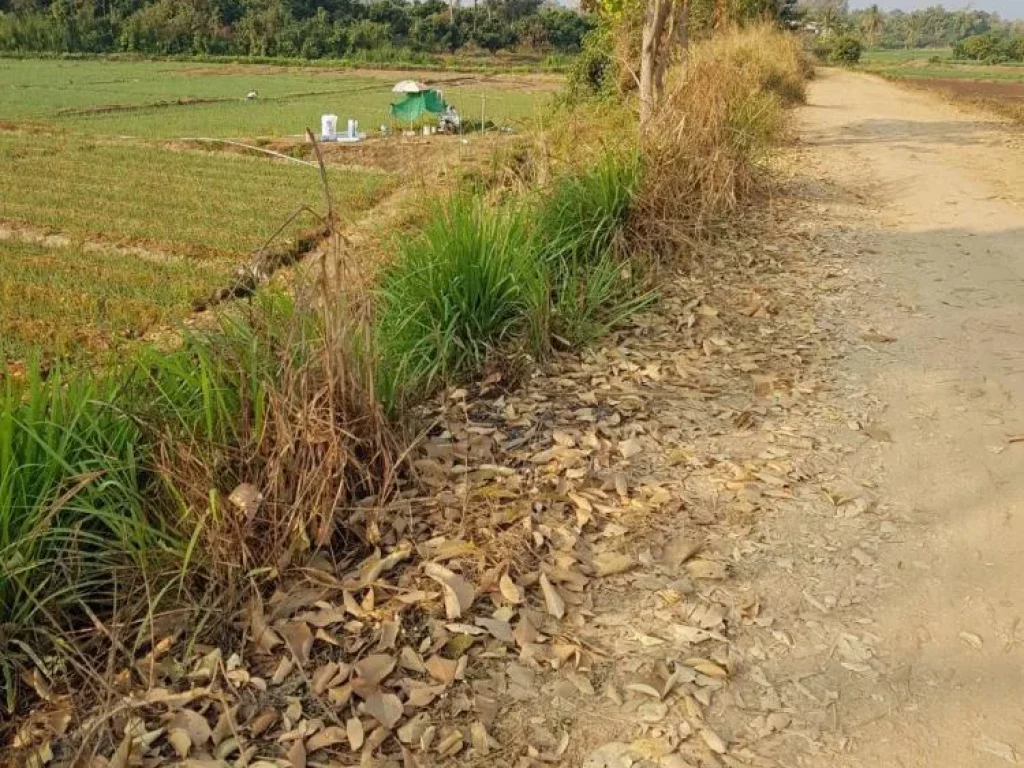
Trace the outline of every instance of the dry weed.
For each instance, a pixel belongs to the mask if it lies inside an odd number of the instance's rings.
[[[802,100],[806,69],[797,40],[771,27],[763,26],[735,31],[693,46],[686,59],[669,73],[664,102],[641,139],[647,163],[645,180],[632,227],[636,243],[661,252],[675,250],[705,237],[709,229],[734,210],[756,190],[765,158],[782,137],[786,126],[785,105]]]

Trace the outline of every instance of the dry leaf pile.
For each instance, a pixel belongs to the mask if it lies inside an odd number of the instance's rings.
[[[815,263],[816,247],[799,229],[766,242],[734,239],[706,269],[670,277],[659,305],[594,350],[553,360],[516,391],[506,392],[499,372],[469,389],[451,391],[421,415],[430,427],[411,460],[413,479],[388,509],[360,508],[348,522],[375,551],[357,562],[321,557],[272,595],[253,598],[236,622],[244,641],[233,647],[186,648],[179,628],[164,632],[143,657],[115,681],[111,705],[76,714],[69,699],[51,697],[18,731],[20,753],[31,766],[72,762],[97,768],[168,765],[301,768],[305,766],[580,765],[597,768],[758,764],[757,744],[792,728],[793,712],[756,665],[772,653],[755,640],[738,644],[737,633],[752,631],[754,638],[780,631],[763,609],[757,585],[742,581],[747,557],[765,549],[757,523],[777,506],[819,493],[822,473],[815,423],[832,419],[818,365],[831,357],[833,329],[815,315],[817,297],[840,279]],[[849,634],[836,651],[852,671],[873,669],[871,639]],[[754,701],[729,692],[733,677],[753,668],[762,684]],[[744,727],[714,725],[724,707],[744,714]],[[856,508],[859,499],[835,497],[835,508]]]

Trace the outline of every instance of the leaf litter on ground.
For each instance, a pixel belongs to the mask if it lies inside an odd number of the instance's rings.
[[[273,766],[379,758],[406,765],[450,764],[539,765],[559,754],[578,754],[581,764],[613,766],[652,760],[664,765],[700,765],[746,745],[706,722],[711,704],[728,686],[738,650],[729,641],[738,623],[758,621],[757,601],[737,595],[731,584],[742,553],[743,530],[809,479],[800,457],[814,447],[814,436],[786,426],[790,411],[803,409],[817,386],[808,368],[825,344],[787,278],[750,238],[738,240],[734,260],[665,276],[662,305],[581,355],[558,355],[513,393],[482,386],[444,394],[421,411],[421,421],[433,425],[411,458],[423,485],[411,479],[389,506],[370,515],[363,509],[346,523],[376,550],[297,575],[268,596],[255,595],[238,620],[248,636],[243,646],[209,649],[191,661],[180,644],[167,654],[197,676],[161,672],[153,684],[195,697],[132,705],[143,727],[107,743],[107,766],[132,758],[154,767],[186,758],[216,763],[218,751]],[[617,740],[603,748],[585,713],[597,701],[617,725]],[[260,503],[256,488],[239,488],[234,503],[244,510]],[[234,654],[241,660],[232,679],[221,660]],[[789,726],[777,717],[758,732],[774,733]],[[128,691],[129,700],[145,702],[146,690]]]

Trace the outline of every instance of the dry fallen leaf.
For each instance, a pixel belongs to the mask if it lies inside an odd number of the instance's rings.
[[[253,737],[258,737],[275,724],[278,718],[278,712],[272,707],[264,707],[249,724],[250,732]]]
[[[180,709],[174,716],[168,724],[167,728],[169,741],[173,735],[172,743],[181,758],[186,757],[191,747],[203,748],[212,737],[212,730],[205,718],[198,713],[188,709]]]
[[[263,495],[260,493],[256,487],[248,483],[242,483],[235,488],[227,499],[245,516],[246,522],[250,522],[255,515],[264,499]]]
[[[689,535],[681,535],[673,538],[666,545],[662,554],[662,561],[666,566],[677,568],[681,566],[700,551],[703,546],[703,541],[700,537]]]
[[[478,757],[486,757],[489,753],[489,738],[485,727],[481,722],[475,721],[470,726],[471,743],[475,752]]]
[[[404,646],[401,651],[399,657],[399,663],[404,669],[415,672],[422,672],[426,671],[422,657],[412,648],[408,646]]]
[[[186,731],[182,730],[168,730],[167,740],[174,750],[178,757],[183,759],[187,757],[192,747],[192,743]]]
[[[402,717],[403,713],[403,706],[400,699],[394,694],[386,694],[376,693],[368,696],[364,704],[365,711],[373,717],[388,730],[392,730]]]
[[[879,425],[874,423],[862,426],[861,431],[869,437],[878,442],[886,442],[891,443],[893,440],[891,433],[886,429]]]
[[[715,580],[727,578],[728,574],[727,566],[722,562],[703,559],[695,559],[686,563],[686,569],[690,576],[696,579],[704,579]]]
[[[346,732],[351,750],[358,751],[364,743],[365,735],[361,720],[355,717],[350,717],[346,723]]]
[[[583,761],[582,768],[631,768],[634,762],[629,744],[618,742],[613,742],[605,744],[590,752]]]
[[[443,566],[433,563],[427,563],[424,567],[424,573],[442,586],[447,618],[452,619],[460,618],[463,612],[469,609],[475,597],[475,589],[472,584]]]
[[[287,759],[292,768],[306,768],[306,751],[304,743],[301,739],[296,739],[286,754]]]
[[[394,669],[397,663],[393,656],[386,654],[373,654],[355,663],[354,670],[359,677],[374,685],[381,683]]]
[[[290,622],[279,628],[279,632],[294,655],[299,664],[304,666],[308,661],[314,638],[308,625],[304,622]]]
[[[510,644],[515,644],[515,638],[511,626],[508,622],[479,616],[476,620],[476,624],[486,629],[492,636],[501,641]]]
[[[565,602],[556,589],[551,583],[546,574],[541,573],[539,581],[545,602],[547,612],[553,616],[559,619],[563,618],[565,614]]]
[[[128,768],[132,744],[132,733],[126,732],[117,749],[108,762],[108,768]]]
[[[629,439],[618,442],[618,449],[623,458],[628,459],[642,452],[643,451],[643,447],[640,441],[636,439]]]
[[[709,677],[720,678],[728,678],[728,672],[721,666],[707,659],[697,658],[686,659],[685,664],[698,672]]]
[[[1016,751],[1011,745],[997,741],[986,736],[983,736],[973,742],[976,750],[998,757],[1007,762],[1016,765],[1019,763]]]
[[[437,655],[433,655],[425,664],[426,671],[435,679],[447,685],[453,683],[457,673],[458,665],[457,661],[447,659]]]
[[[323,694],[331,685],[331,683],[338,674],[340,668],[338,664],[334,662],[329,662],[316,670],[313,674],[311,680],[311,688],[313,693],[318,696]]]
[[[625,572],[634,566],[635,562],[631,557],[622,553],[608,551],[600,553],[593,560],[598,576],[605,577]]]
[[[725,754],[727,750],[727,746],[723,740],[719,735],[709,728],[706,727],[701,729],[700,734],[705,744],[714,752],[721,754]]]
[[[306,741],[305,748],[307,753],[312,753],[322,749],[327,748],[346,741],[347,737],[346,731],[337,726],[330,726],[318,732],[312,736]]]
[[[961,631],[958,636],[962,641],[976,650],[980,650],[984,645],[982,637],[974,633],[963,631]]]
[[[521,590],[507,574],[503,574],[499,580],[499,589],[503,597],[511,604],[519,604],[523,602],[523,595]]]

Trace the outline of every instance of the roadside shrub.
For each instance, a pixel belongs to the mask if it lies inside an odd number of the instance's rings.
[[[182,529],[201,542],[205,572],[230,596],[241,574],[261,569],[274,572],[331,543],[350,522],[338,513],[366,497],[384,495],[399,450],[376,396],[374,359],[367,321],[355,303],[334,298],[345,293],[340,286],[326,286],[323,295],[310,303],[275,294],[262,295],[253,305],[232,307],[214,330],[189,335],[180,349],[166,355],[155,351],[140,360],[140,386],[146,405],[139,417],[156,449],[155,469],[173,493]],[[259,488],[263,501],[245,510],[228,501],[233,490],[244,482]]]
[[[1000,63],[1012,61],[1024,61],[1024,36],[1014,36],[991,32],[980,35],[973,35],[957,42],[954,47],[954,58],[981,61],[988,63]]]
[[[570,104],[591,98],[608,96],[614,93],[618,77],[618,67],[611,54],[611,48],[613,44],[610,28],[605,24],[590,30],[583,39],[581,51],[573,60],[566,77],[565,98]]]
[[[442,386],[477,371],[493,351],[509,345],[534,354],[543,354],[554,344],[564,346],[590,342],[652,299],[642,288],[641,269],[625,257],[621,242],[642,174],[637,153],[607,152],[591,167],[564,173],[532,201],[487,208],[482,197],[456,196],[438,209],[420,235],[400,245],[397,261],[384,273],[378,302],[375,335],[381,361],[378,391],[386,408],[393,413]]]
[[[843,35],[837,37],[830,42],[830,48],[828,58],[829,62],[844,65],[854,65],[860,62],[863,50],[861,42],[855,37],[848,35]]]
[[[551,190],[544,195],[534,217],[535,225],[534,236],[541,259],[550,266],[572,260],[584,264],[596,262],[602,255],[612,249],[621,235],[621,227],[634,201],[641,177],[640,157],[634,152],[617,152],[607,151],[592,167],[564,175],[556,180]]]
[[[206,593],[206,606],[229,612],[255,581],[277,573],[314,550],[335,543],[349,529],[365,537],[365,521],[340,516],[362,498],[384,496],[400,451],[376,398],[367,323],[349,306],[300,305],[293,300],[274,296],[226,309],[217,328],[187,335],[176,350],[147,349],[122,368],[102,373],[51,371],[47,377],[31,366],[26,382],[4,381],[0,398],[0,689],[14,707],[14,666],[51,653],[88,658],[92,643],[106,644],[107,634],[78,631],[95,625],[93,616],[117,616],[117,626],[138,634],[116,641],[129,650],[149,640],[143,617],[159,614],[168,602],[187,606],[193,587]],[[229,498],[237,485],[247,482],[259,489],[260,498],[244,508]]]
[[[563,176],[542,199],[534,216],[534,246],[547,278],[550,307],[537,313],[548,320],[547,339],[565,346],[588,345],[654,299],[652,294],[643,288],[643,266],[636,254],[626,254],[625,226],[635,201],[642,177],[641,160],[636,151],[607,151],[592,168]]]

